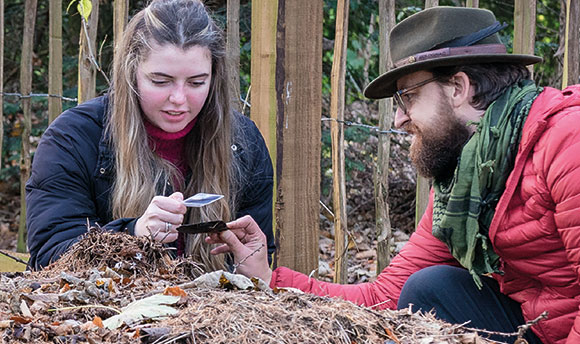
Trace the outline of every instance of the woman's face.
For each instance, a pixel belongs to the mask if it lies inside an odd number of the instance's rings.
[[[146,118],[154,125],[167,132],[173,133],[184,129],[200,112],[206,100],[210,89],[212,66],[211,54],[208,48],[199,46],[194,46],[184,51],[180,48],[169,44],[165,45],[152,44],[152,49],[147,58],[137,67],[137,84],[140,106]]]

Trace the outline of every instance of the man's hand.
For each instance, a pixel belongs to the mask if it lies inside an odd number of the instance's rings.
[[[155,196],[150,203],[144,214],[138,219],[135,228],[135,236],[153,236],[154,240],[167,243],[177,240],[178,234],[176,228],[182,224],[187,209],[183,202],[183,193],[176,192],[168,197],[160,196]]]
[[[245,216],[234,221],[227,223],[229,230],[220,233],[212,234],[206,238],[206,242],[210,244],[225,244],[214,248],[210,253],[217,254],[232,252],[234,256],[234,263],[238,272],[248,277],[257,277],[263,280],[269,285],[272,277],[272,272],[268,264],[266,238],[264,234],[251,216]]]

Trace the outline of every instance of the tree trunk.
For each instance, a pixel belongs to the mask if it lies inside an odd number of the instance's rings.
[[[20,68],[20,80],[22,99],[23,120],[21,142],[20,176],[21,206],[19,227],[17,245],[17,252],[26,252],[26,242],[27,238],[26,219],[25,185],[29,177],[31,164],[30,149],[31,119],[31,101],[30,97],[32,86],[32,68],[33,46],[33,38],[34,34],[37,4],[37,0],[25,0],[25,14],[23,34],[22,52]]]

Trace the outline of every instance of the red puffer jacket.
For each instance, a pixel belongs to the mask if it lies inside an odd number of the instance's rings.
[[[549,312],[548,318],[532,328],[544,343],[580,343],[580,139],[580,85],[574,85],[562,91],[546,87],[533,104],[524,127],[520,145],[514,168],[507,181],[505,190],[496,208],[496,213],[490,228],[490,238],[496,252],[501,258],[503,276],[494,276],[500,284],[502,292],[521,303],[523,314],[526,320],[534,319],[545,310]],[[388,308],[395,308],[403,285],[411,274],[428,266],[445,264],[459,266],[458,262],[452,257],[445,245],[431,235],[432,215],[432,199],[415,233],[388,267],[384,269],[375,282],[355,285],[340,285],[318,281],[284,267],[274,270],[271,286],[298,288],[317,295],[338,296],[358,304]]]

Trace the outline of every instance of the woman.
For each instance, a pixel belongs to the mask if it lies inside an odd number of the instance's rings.
[[[223,268],[224,261],[209,254],[209,249],[200,236],[183,237],[175,231],[178,225],[219,219],[225,221],[249,213],[257,220],[268,239],[269,253],[274,251],[272,228],[272,196],[273,174],[271,163],[264,141],[254,124],[247,118],[230,110],[223,34],[212,20],[199,0],[157,0],[135,15],[129,23],[115,51],[112,85],[107,95],[87,102],[65,112],[54,121],[44,134],[36,152],[29,181],[26,186],[28,241],[31,269],[38,269],[55,260],[86,232],[88,225],[99,225],[110,231],[124,231],[137,236],[152,236],[155,240],[176,245],[178,254],[192,254],[192,259],[204,263],[208,269]],[[182,200],[199,192],[222,194],[224,198],[202,208],[186,208]]]

